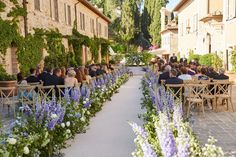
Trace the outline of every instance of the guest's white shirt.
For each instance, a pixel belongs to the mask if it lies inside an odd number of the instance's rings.
[[[192,80],[192,76],[188,74],[183,74],[177,77],[180,79],[185,80]]]

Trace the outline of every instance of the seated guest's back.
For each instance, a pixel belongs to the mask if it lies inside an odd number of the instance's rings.
[[[171,69],[171,68],[168,64],[167,67],[166,65],[162,74],[161,73],[159,77],[159,81],[158,81],[160,85],[161,81],[162,80],[166,80],[170,77],[170,73],[169,73]]]
[[[210,67],[207,72],[206,75],[210,78],[215,79],[216,76],[217,78],[218,73],[215,71],[214,70],[212,67]]]
[[[206,68],[202,67],[204,68],[201,68],[201,71],[199,75],[197,76],[198,80],[209,80],[209,78],[210,77],[206,76],[206,71],[207,73]]]
[[[89,76],[90,75],[92,77],[96,77],[97,75],[96,69],[97,70],[96,64],[95,66],[94,64],[90,66]]]
[[[69,76],[65,78],[65,82],[64,80],[66,86],[77,86],[78,84],[78,80],[74,77],[76,76],[76,72],[73,70],[69,70],[67,76]]]
[[[45,78],[44,86],[57,85],[64,85],[64,80],[65,79],[61,78],[61,69],[57,68],[55,70],[54,68],[53,75],[47,75],[46,80]]]
[[[32,68],[30,70],[30,75],[31,76],[27,77],[26,81],[28,82],[26,83],[35,83],[40,82],[38,78],[36,76],[36,69]]]
[[[220,69],[219,72],[219,74],[215,76],[215,78],[213,79],[218,80],[228,80],[229,78],[229,76],[225,75],[225,70],[224,69]]]
[[[192,76],[186,73],[188,72],[188,71],[186,67],[181,67],[180,69],[181,73],[182,74],[178,76],[179,79],[186,80],[192,80]]]
[[[167,79],[165,83],[166,84],[183,84],[183,80],[178,78],[177,75],[177,70],[173,69],[170,71],[170,78]]]
[[[48,71],[50,71],[46,68],[44,68],[44,71],[38,75],[38,79],[43,82],[44,82],[47,75],[48,75]]]

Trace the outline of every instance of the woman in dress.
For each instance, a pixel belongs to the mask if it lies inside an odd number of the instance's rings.
[[[78,86],[78,80],[74,77],[76,76],[76,72],[73,70],[69,70],[67,76],[69,76],[65,78],[64,82],[66,86],[70,86],[70,87],[74,86]]]

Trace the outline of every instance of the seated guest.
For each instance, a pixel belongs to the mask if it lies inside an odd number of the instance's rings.
[[[25,80],[24,79],[22,75],[22,73],[18,73],[17,76],[17,84],[20,85],[27,85],[27,81]]]
[[[38,79],[42,82],[46,81],[45,80],[45,78],[48,73],[48,69],[46,68],[44,68],[43,72],[38,75]]]
[[[159,78],[159,82],[158,80],[159,84],[161,84],[161,80],[167,80],[170,76],[169,71],[170,73],[171,67],[170,65],[166,65],[164,68],[164,70],[162,74],[160,74]]]
[[[198,80],[209,80],[209,78],[210,77],[206,76],[206,71],[207,73],[206,68],[201,68],[200,75],[197,76]]]
[[[187,67],[188,73],[188,74],[192,76],[196,74],[195,69],[196,71],[196,65],[195,61],[191,61],[188,68]]]
[[[101,65],[99,63],[97,66],[97,71],[96,72],[97,76],[102,75],[104,74],[104,70],[103,72]]]
[[[61,69],[61,77],[65,79],[66,75],[66,69],[67,68],[63,67]]]
[[[31,76],[27,77],[26,81],[28,82],[26,83],[35,83],[40,82],[38,78],[36,76],[36,69],[32,68],[30,70],[30,75]]]
[[[66,86],[78,86],[78,80],[74,77],[76,76],[76,72],[73,70],[69,70],[67,76],[69,76],[65,78],[64,82]]]
[[[97,71],[96,73],[97,69],[96,64],[95,66],[94,64],[90,66],[89,76],[90,75],[92,77],[96,77],[97,75]]]
[[[83,81],[83,77],[80,70],[78,69],[75,70],[76,74],[75,78],[77,79],[78,83],[81,83],[82,85]]]
[[[225,75],[225,70],[224,69],[220,69],[219,72],[219,74],[215,76],[215,78],[213,79],[218,80],[229,80],[229,76]]]
[[[188,74],[187,73],[187,68],[185,67],[181,67],[180,70],[181,71],[181,75],[178,76],[178,78],[184,80],[182,81],[187,80],[192,80],[192,76]]]
[[[65,79],[61,78],[61,69],[57,68],[53,70],[53,75],[48,75],[45,80],[44,85],[44,86],[59,85],[64,85],[64,80]]]
[[[215,79],[215,76],[216,78],[218,74],[217,73],[214,69],[215,68],[210,67],[209,69],[208,67],[208,70],[206,74],[209,78]]]
[[[168,78],[165,83],[166,84],[183,84],[183,80],[178,78],[177,75],[177,70],[176,69],[172,69],[171,71],[170,69],[170,78]]]
[[[89,75],[89,71],[88,68],[84,68],[84,71],[87,83],[90,84],[92,79],[93,78]]]

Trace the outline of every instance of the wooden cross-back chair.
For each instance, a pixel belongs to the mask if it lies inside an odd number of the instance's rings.
[[[59,101],[62,101],[63,97],[68,94],[69,95],[71,95],[72,89],[73,91],[74,86],[61,85],[57,85],[56,87],[56,91],[54,92],[57,92],[56,95],[58,97]]]
[[[166,91],[170,93],[171,95],[172,93],[172,95],[176,101],[177,99],[181,101],[183,100],[183,89],[184,85],[182,84],[167,84],[165,85],[166,87]]]
[[[17,91],[16,87],[0,87],[0,104],[3,105],[3,109],[6,104],[8,107],[8,113],[10,113],[10,108],[14,109],[13,110],[14,115],[15,117],[15,107],[18,102],[19,102],[17,98]]]
[[[28,86],[18,86],[18,96],[19,102],[23,105],[31,105],[34,109],[34,107],[36,100],[35,95],[36,97],[36,91],[34,90],[38,87],[36,86],[32,86],[26,85]]]
[[[188,89],[188,93],[185,95],[185,99],[187,103],[187,117],[189,117],[190,110],[192,105],[196,105],[202,109],[203,115],[205,114],[204,108],[204,104],[202,96],[205,92],[206,86],[208,85],[204,84],[186,84],[185,87],[186,88]]]
[[[38,93],[41,98],[46,101],[50,101],[53,96],[55,96],[55,86],[53,85],[49,86],[38,86]]]
[[[216,84],[217,83],[213,82],[208,81],[210,82],[203,81],[208,84],[206,84],[205,93],[202,94],[202,98],[207,101],[208,106],[214,110],[214,106],[218,105],[217,104],[216,99]],[[211,102],[212,100],[212,104]]]
[[[216,85],[216,90],[215,88],[216,92],[215,91],[216,95],[215,93],[216,97],[216,102],[217,102],[218,99],[222,99],[222,103],[223,102],[225,101],[227,106],[227,111],[229,108],[229,103],[231,107],[233,112],[234,112],[234,110],[232,102],[232,84],[234,83],[228,80],[219,80],[215,81],[214,79],[214,81]],[[216,103],[216,105],[216,111],[218,106]]]

